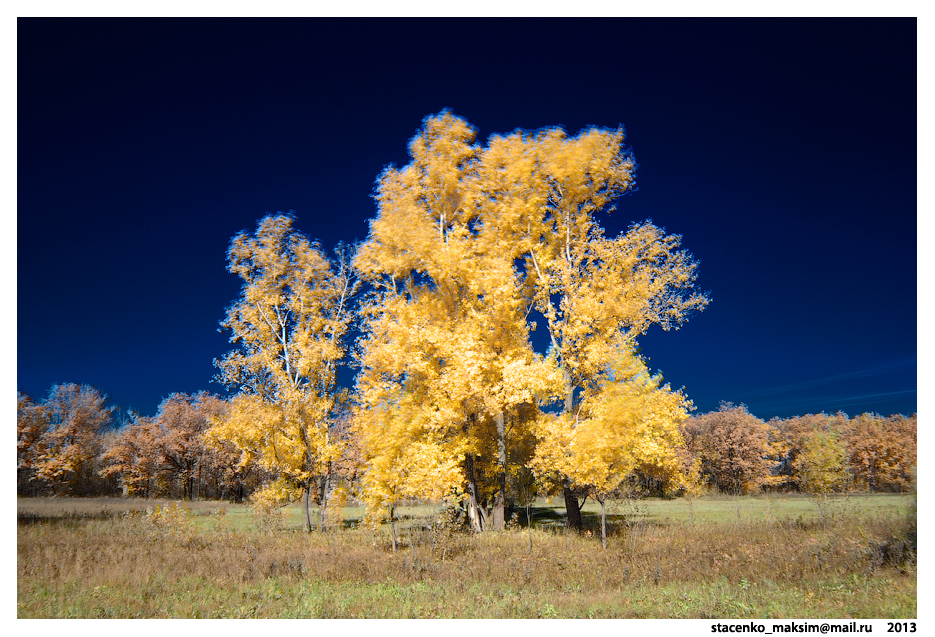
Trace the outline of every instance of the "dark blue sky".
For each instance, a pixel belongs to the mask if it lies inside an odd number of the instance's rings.
[[[683,386],[700,411],[716,409],[719,401],[743,402],[760,418],[823,411],[909,413],[917,410],[916,27],[915,19],[465,20],[210,19],[22,19],[18,20],[17,388],[38,399],[59,382],[92,383],[119,404],[149,415],[170,392],[224,391],[213,383],[213,361],[231,348],[217,328],[225,308],[238,294],[239,280],[224,269],[229,238],[268,212],[296,210],[298,228],[327,246],[366,238],[374,180],[387,163],[406,164],[406,146],[426,115],[448,108],[474,125],[482,142],[492,134],[561,124],[571,135],[588,126],[624,127],[639,166],[636,191],[603,223],[611,235],[646,217],[675,234],[701,262],[699,284],[714,300],[677,333],[654,329],[641,340],[644,354],[675,388]]]

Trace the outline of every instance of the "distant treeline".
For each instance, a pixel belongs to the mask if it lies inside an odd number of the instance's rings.
[[[228,443],[206,444],[204,437],[212,416],[223,417],[228,404],[217,396],[202,392],[193,395],[173,394],[161,403],[155,417],[146,417],[130,412],[118,423],[115,417],[115,408],[108,406],[106,396],[89,385],[62,384],[53,386],[46,399],[38,403],[23,394],[18,395],[17,491],[19,495],[123,496],[242,500],[271,476]]]
[[[17,434],[17,491],[19,495],[125,496],[243,501],[256,490],[279,478],[228,441],[205,437],[212,423],[226,418],[230,403],[210,393],[173,394],[161,403],[155,416],[146,418],[131,412],[118,423],[105,395],[89,385],[64,384],[52,386],[47,398],[39,402],[18,393]],[[700,482],[723,494],[752,494],[762,489],[799,490],[815,479],[815,470],[827,483],[824,489],[806,488],[809,492],[850,490],[899,492],[912,489],[917,458],[917,416],[865,414],[849,417],[845,413],[815,414],[764,421],[749,413],[745,407],[723,402],[718,410],[693,416],[680,424],[684,444],[680,450],[685,467],[698,466]],[[353,495],[363,469],[351,424],[344,418],[332,432],[347,439],[347,453],[335,463],[336,476]],[[623,488],[632,492],[655,495],[676,495],[684,488],[635,471]]]
[[[829,483],[823,487],[806,489],[812,492],[829,490],[906,491],[912,488],[917,458],[917,416],[892,415],[886,417],[873,413],[864,413],[851,418],[842,412],[831,415],[820,413],[783,419],[775,418],[765,422],[749,413],[745,407],[723,402],[718,410],[689,418],[681,425],[686,453],[693,458],[700,458],[703,474],[718,491],[732,494],[751,493],[765,487],[797,489],[820,478]]]

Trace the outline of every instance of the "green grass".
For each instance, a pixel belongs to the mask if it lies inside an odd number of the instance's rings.
[[[371,617],[528,618],[532,617],[857,618],[909,618],[917,616],[915,563],[886,558],[885,545],[903,532],[910,497],[897,495],[854,496],[834,503],[825,525],[819,524],[817,507],[805,497],[705,498],[695,501],[695,523],[691,525],[685,501],[650,500],[609,506],[610,534],[605,552],[595,534],[567,534],[559,527],[563,510],[558,502],[537,501],[531,539],[523,525],[507,531],[476,536],[448,530],[434,534],[426,528],[438,507],[420,506],[400,508],[400,551],[392,553],[388,525],[374,529],[354,524],[362,510],[350,506],[344,512],[346,527],[326,532],[303,533],[301,508],[291,506],[280,530],[261,527],[248,506],[210,502],[180,503],[181,513],[161,526],[144,512],[155,503],[127,500],[20,499],[17,541],[17,617]],[[584,522],[593,530],[599,522],[599,508],[587,502]]]
[[[724,523],[736,521],[798,519],[814,520],[819,518],[819,509],[813,499],[802,495],[739,496],[737,497],[722,496],[697,499],[693,502],[695,523]],[[875,494],[871,496],[862,495],[838,496],[829,499],[829,507],[832,514],[869,515],[875,517],[899,517],[905,515],[909,496],[898,494]],[[691,510],[685,500],[646,499],[632,502],[617,502],[607,508],[610,514],[612,510],[616,520],[625,517],[638,516],[655,523],[688,523],[691,519]],[[584,507],[585,515],[597,525],[600,518],[600,505],[589,500]]]
[[[627,586],[614,590],[598,590],[585,595],[576,587],[540,589],[504,584],[471,584],[456,588],[441,582],[334,582],[307,580],[298,582],[274,577],[235,588],[220,586],[205,577],[153,582],[142,597],[135,590],[104,585],[86,587],[74,582],[58,590],[35,591],[42,600],[35,608],[39,614],[29,616],[20,602],[18,617],[101,618],[152,617],[179,618],[447,618],[762,618],[905,617],[906,606],[914,606],[914,591],[903,582],[887,578],[843,584],[831,581],[809,588],[798,588],[767,580],[738,587],[725,579],[707,583],[670,583],[660,587]],[[872,606],[875,614],[866,615],[866,609]]]
[[[780,521],[784,520],[815,521],[819,519],[819,510],[813,498],[796,494],[764,496],[708,496],[694,500],[691,509],[684,499],[652,499],[608,501],[606,508],[607,524],[614,529],[639,521],[655,524],[691,524],[693,507],[695,524],[724,523],[748,521]],[[894,519],[904,517],[911,497],[903,494],[843,495],[829,498],[828,510],[831,515],[867,516],[877,519]],[[534,528],[554,530],[562,529],[565,524],[565,510],[560,498],[547,499],[541,498],[530,508]],[[396,512],[400,529],[428,524],[441,511],[437,505],[400,506]],[[583,526],[594,534],[600,533],[600,504],[589,497],[582,510]],[[285,528],[299,530],[304,527],[304,514],[299,504],[287,507]],[[364,515],[363,506],[346,506],[342,513],[344,527],[352,527],[361,523]],[[233,513],[241,521],[251,516],[249,509],[242,507]],[[526,523],[525,509],[520,508],[516,510],[517,520],[523,527]],[[317,522],[317,510],[313,509],[313,522]],[[385,523],[382,528],[389,534],[389,525]],[[251,523],[244,521],[244,529]]]

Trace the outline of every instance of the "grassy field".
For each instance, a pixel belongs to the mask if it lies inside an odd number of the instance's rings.
[[[911,497],[898,495],[853,496],[831,502],[822,525],[815,503],[806,498],[774,495],[767,498],[703,498],[693,502],[694,517],[684,500],[623,501],[608,506],[608,549],[600,550],[598,507],[589,501],[584,510],[585,534],[565,533],[560,502],[537,501],[530,533],[523,512],[507,531],[472,536],[447,527],[430,527],[438,507],[418,506],[400,508],[400,551],[392,553],[389,526],[374,530],[357,524],[362,510],[346,506],[343,523],[328,531],[304,534],[300,508],[290,507],[281,520],[257,519],[248,506],[214,502],[177,503],[119,499],[19,499],[17,537],[17,617],[219,617],[383,617],[524,618],[549,617],[692,618],[916,618],[916,565],[902,549]]]

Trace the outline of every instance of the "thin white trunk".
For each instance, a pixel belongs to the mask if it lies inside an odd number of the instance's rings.
[[[397,551],[397,534],[395,516],[395,508],[392,504],[389,509],[392,532],[392,548],[394,553],[398,552]]]
[[[495,419],[497,430],[498,462],[498,489],[494,499],[492,518],[492,526],[494,530],[504,530],[505,524],[506,469],[507,462],[506,441],[505,416],[503,410],[496,414]]]
[[[603,550],[606,550],[606,517],[605,498],[598,498],[601,505],[601,532],[602,546]]]

